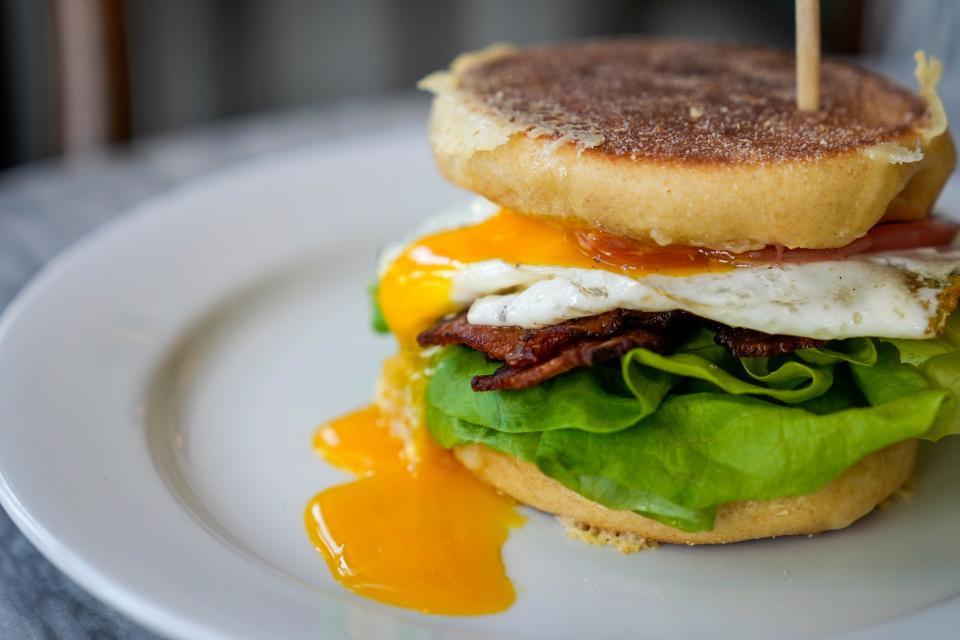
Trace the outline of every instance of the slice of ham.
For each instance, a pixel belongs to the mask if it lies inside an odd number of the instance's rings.
[[[733,262],[740,264],[775,263],[805,263],[829,260],[840,260],[866,252],[878,252],[931,247],[940,247],[950,244],[960,230],[960,225],[951,221],[935,218],[928,218],[911,222],[885,223],[876,225],[864,236],[843,247],[827,249],[789,249],[773,246],[758,250],[733,255]]]
[[[875,252],[901,250],[926,247],[940,247],[951,244],[960,229],[960,225],[951,221],[935,218],[930,218],[911,222],[887,223],[877,225],[869,231],[869,236],[873,242],[870,251]]]
[[[772,247],[736,254],[733,261],[737,264],[746,266],[751,265],[771,263],[776,264],[799,264],[830,260],[841,260],[871,249],[875,243],[869,235],[860,238],[843,247],[827,249],[787,249],[780,246]]]
[[[960,225],[943,219],[928,218],[911,222],[885,223],[876,225],[865,235],[842,247],[824,249],[788,248],[778,245],[767,246],[761,249],[737,253],[723,250],[683,246],[653,246],[607,232],[595,230],[583,230],[576,232],[577,241],[583,251],[597,260],[642,271],[656,271],[660,268],[706,268],[716,263],[737,266],[750,266],[791,263],[795,264],[844,259],[861,253],[911,249],[926,247],[942,247],[951,243],[960,229]]]

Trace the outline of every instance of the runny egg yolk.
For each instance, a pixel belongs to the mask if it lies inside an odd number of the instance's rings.
[[[523,521],[511,502],[472,476],[449,452],[432,443],[422,424],[422,364],[418,356],[410,354],[392,357],[385,363],[378,403],[328,423],[317,431],[314,441],[315,451],[332,464],[357,474],[361,479],[322,491],[308,505],[305,516],[307,531],[315,547],[322,553],[333,576],[344,586],[365,597],[426,613],[454,615],[472,615],[500,612],[511,605],[516,595],[505,572],[500,550],[510,529]]]
[[[662,247],[643,245],[632,240],[601,231],[565,226],[546,219],[502,210],[480,223],[462,228],[444,231],[419,239],[405,249],[384,273],[379,286],[379,302],[388,326],[402,345],[412,345],[418,333],[431,325],[444,315],[457,310],[457,305],[451,299],[451,274],[467,263],[496,259],[510,263],[596,269],[628,274],[659,273],[682,275],[732,269],[731,254],[692,247]]]

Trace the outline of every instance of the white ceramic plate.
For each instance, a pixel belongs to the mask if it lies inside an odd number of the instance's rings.
[[[316,491],[350,477],[328,467],[310,451],[315,425],[368,401],[381,359],[393,344],[369,332],[365,286],[372,276],[376,248],[435,211],[465,198],[436,177],[421,129],[396,131],[278,156],[195,182],[139,208],[53,262],[10,307],[0,327],[0,493],[4,506],[25,533],[56,565],[92,592],[149,626],[172,636],[198,638],[441,637],[458,634],[533,637],[798,636],[848,634],[869,637],[948,634],[960,617],[960,481],[960,438],[924,449],[914,499],[880,511],[846,532],[714,548],[667,547],[632,556],[567,540],[551,518],[531,511],[504,548],[506,567],[520,594],[514,607],[499,615],[470,618],[429,617],[365,601],[339,588],[305,537],[303,508]]]

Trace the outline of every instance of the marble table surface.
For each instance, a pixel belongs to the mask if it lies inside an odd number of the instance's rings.
[[[425,96],[397,95],[382,99],[346,101],[325,107],[230,120],[143,141],[129,146],[66,161],[50,161],[0,173],[0,313],[43,264],[81,237],[140,202],[185,181],[261,155],[352,134],[426,122],[428,103]],[[0,511],[0,638],[32,639],[79,638],[98,639],[145,639],[158,637],[88,594],[48,562],[17,529],[4,512]]]

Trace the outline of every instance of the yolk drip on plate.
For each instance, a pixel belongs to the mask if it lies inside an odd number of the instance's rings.
[[[398,355],[386,362],[377,403],[322,426],[315,435],[315,451],[330,463],[359,475],[359,480],[327,489],[313,498],[304,515],[309,536],[339,582],[356,593],[389,604],[435,614],[472,615],[498,612],[510,607],[516,595],[505,572],[500,550],[511,528],[523,522],[512,503],[475,478],[453,458],[452,454],[432,442],[422,426],[422,366],[417,355]]]
[[[496,259],[511,263],[597,269],[627,274],[664,273],[672,276],[733,269],[732,257],[729,253],[682,246],[662,247],[646,245],[609,233],[561,225],[542,218],[503,210],[478,224],[437,233],[420,239],[408,246],[390,266],[380,281],[379,302],[388,325],[401,344],[411,345],[417,334],[446,314],[458,310],[451,298],[451,273],[468,263]]]

